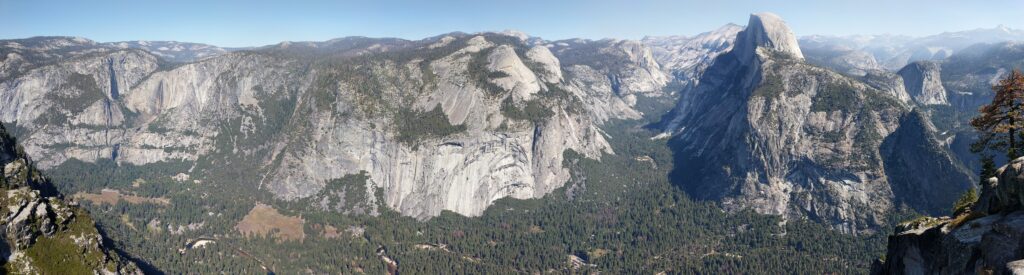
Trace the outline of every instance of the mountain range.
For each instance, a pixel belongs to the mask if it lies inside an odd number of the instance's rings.
[[[639,41],[574,39],[550,41],[516,32],[450,33],[420,40],[350,37],[318,42],[291,42],[234,50],[196,43],[144,41],[102,43],[72,37],[38,37],[0,41],[0,118],[38,167],[72,181],[57,184],[63,193],[132,192],[142,197],[173,197],[176,191],[206,198],[234,197],[239,204],[285,208],[315,209],[339,215],[380,216],[392,212],[424,222],[451,213],[469,217],[484,216],[500,201],[549,199],[589,188],[574,164],[634,153],[634,148],[612,146],[625,134],[663,143],[673,154],[666,160],[640,154],[635,160],[674,164],[666,178],[690,197],[716,204],[729,213],[753,212],[792,221],[809,220],[848,235],[875,234],[886,228],[897,211],[939,215],[976,181],[979,162],[967,149],[975,136],[967,121],[992,97],[990,86],[1010,70],[1024,65],[1024,32],[1003,27],[941,34],[918,38],[898,36],[796,36],[778,15],[757,12],[742,26],[731,24],[695,36],[647,37]],[[125,181],[85,182],[85,175],[107,169],[124,173]],[[167,226],[165,230],[223,223],[198,215]],[[623,121],[649,122],[631,132],[609,130]],[[203,211],[215,218],[220,208],[207,205]],[[158,181],[167,186],[145,187],[147,181]]]

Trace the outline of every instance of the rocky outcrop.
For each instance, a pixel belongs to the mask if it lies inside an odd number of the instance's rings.
[[[1019,158],[996,171],[998,176],[989,180],[987,185],[982,187],[980,198],[969,210],[957,213],[955,217],[924,217],[901,224],[890,237],[886,256],[874,265],[872,274],[1018,274],[1023,271],[1021,264],[1024,257],[1024,190],[1024,158]]]
[[[925,188],[940,185],[963,191],[970,177],[966,171],[951,169],[952,176],[924,183],[893,178],[886,174],[889,166],[902,171],[956,166],[955,162],[930,133],[933,129],[908,117],[911,108],[889,93],[857,80],[804,62],[791,32],[778,17],[768,14],[754,14],[748,28],[737,35],[736,44],[730,52],[720,55],[704,74],[698,86],[684,94],[665,125],[676,151],[676,169],[671,176],[692,196],[721,201],[728,210],[752,209],[760,213],[780,215],[786,218],[807,218],[822,221],[844,232],[869,232],[877,228],[896,203],[906,201],[893,192],[905,184]],[[905,198],[921,205],[947,205],[946,198]],[[916,155],[933,156],[934,160],[914,165],[899,163]],[[884,146],[888,144],[903,144],[920,137],[920,146]]]
[[[924,105],[934,105],[939,104],[948,105],[947,94],[941,80],[941,75],[939,63],[931,62],[921,61],[912,63],[901,69],[898,73],[903,79],[907,91],[916,103]]]
[[[121,257],[108,247],[103,246],[102,238],[89,216],[74,203],[64,199],[53,191],[53,186],[32,164],[31,160],[24,156],[4,127],[0,124],[0,166],[4,167],[0,178],[0,190],[4,191],[0,198],[0,204],[4,210],[0,216],[0,257],[4,266],[3,273],[22,274],[51,274],[57,272],[119,274],[142,274],[135,264]]]
[[[19,188],[7,191],[8,203],[7,208],[9,212],[5,221],[7,232],[7,239],[13,241],[13,248],[25,249],[31,246],[39,235],[52,237],[58,226],[65,227],[75,214],[53,198],[46,199],[40,198],[39,191],[26,188]]]

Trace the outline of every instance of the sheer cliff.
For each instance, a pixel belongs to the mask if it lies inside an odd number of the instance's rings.
[[[112,45],[71,38],[40,38],[4,41],[6,77],[0,79],[0,120],[10,123],[43,168],[55,167],[70,160],[93,162],[110,159],[119,164],[136,165],[185,162],[192,166],[186,177],[270,193],[285,201],[318,195],[328,181],[365,172],[371,177],[364,189],[369,209],[384,204],[412,217],[429,218],[447,209],[465,215],[479,215],[492,201],[505,197],[538,198],[561,186],[570,177],[563,165],[563,153],[571,150],[593,159],[612,152],[598,126],[609,119],[638,118],[640,113],[633,108],[634,94],[658,94],[669,79],[641,43],[626,41],[598,47],[614,56],[604,59],[617,65],[622,60],[637,65],[611,67],[563,61],[575,48],[554,52],[542,41],[498,34],[454,34],[417,41],[394,39],[349,38],[313,43],[283,43],[253,50],[224,53],[186,64],[168,63],[159,55],[123,45]]]
[[[738,34],[732,50],[719,56],[704,74],[698,86],[684,94],[666,124],[666,131],[672,134],[677,153],[677,169],[673,175],[692,196],[722,201],[728,210],[748,209],[793,218],[805,217],[821,221],[847,232],[871,231],[883,222],[886,214],[901,204],[908,204],[921,211],[935,211],[938,205],[948,205],[952,200],[949,196],[908,198],[902,190],[942,187],[958,191],[968,187],[971,177],[934,137],[934,128],[908,105],[891,94],[855,79],[806,63],[792,33],[780,18],[771,14],[753,14],[746,30]],[[944,176],[933,181],[916,181],[902,176],[913,169],[949,168]],[[916,146],[903,146],[913,137],[926,141]],[[911,160],[912,156],[927,158],[928,162],[918,163]]]

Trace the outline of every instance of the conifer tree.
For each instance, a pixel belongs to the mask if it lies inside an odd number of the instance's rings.
[[[984,186],[989,178],[997,176],[996,174],[997,166],[996,168],[994,156],[985,154],[987,155],[982,155],[981,160],[981,168],[979,173],[980,177],[978,186]]]
[[[971,124],[980,134],[980,139],[971,147],[974,152],[979,153],[990,150],[996,151],[1005,150],[1007,157],[1011,160],[1021,156],[1021,142],[1022,126],[1024,126],[1024,91],[1024,75],[1018,70],[1013,70],[1009,75],[992,88],[995,94],[991,103],[982,107],[979,116],[972,119]]]

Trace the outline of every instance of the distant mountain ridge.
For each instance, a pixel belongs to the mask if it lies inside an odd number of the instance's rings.
[[[206,44],[169,41],[125,41],[123,42],[116,42],[102,43],[106,45],[123,48],[132,48],[143,49],[161,57],[168,61],[176,63],[184,63],[196,61],[214,57],[227,53],[228,49]]]
[[[988,44],[1012,41],[1024,41],[1024,30],[1013,29],[1002,25],[991,28],[982,28],[970,30],[943,33],[921,37],[917,37],[894,35],[861,35],[843,36],[813,35],[801,37],[800,42],[803,47],[818,50],[829,50],[833,52],[856,51],[869,54],[875,61],[869,61],[867,57],[860,59],[867,63],[876,62],[888,70],[898,70],[909,63],[917,61],[939,60],[944,59],[963,49],[973,45],[983,43]]]

